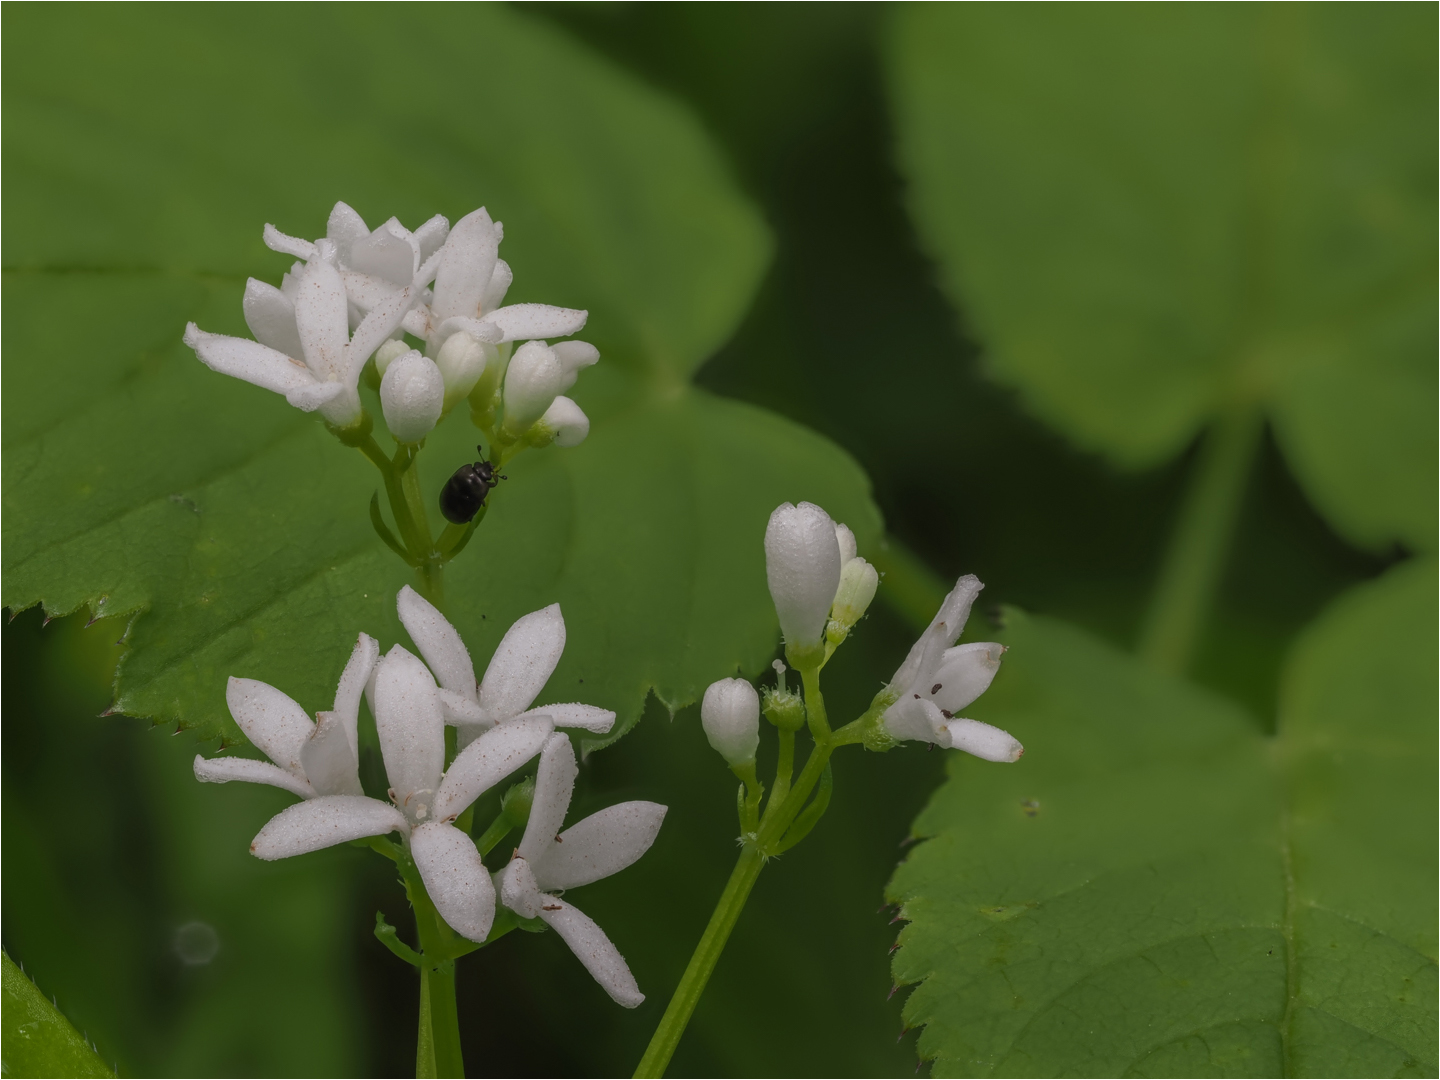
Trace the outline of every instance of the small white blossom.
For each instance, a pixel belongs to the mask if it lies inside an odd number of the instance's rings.
[[[444,718],[435,681],[422,662],[398,645],[376,663],[376,642],[363,635],[341,679],[335,711],[313,726],[298,705],[274,688],[251,680],[231,679],[229,698],[237,723],[276,764],[236,759],[195,760],[196,777],[207,781],[248,780],[280,786],[307,800],[283,810],[264,826],[251,844],[251,853],[268,861],[302,854],[357,839],[397,832],[408,846],[427,891],[446,923],[470,940],[484,941],[493,922],[495,890],[472,839],[450,823],[481,795],[537,755],[554,729],[547,716],[533,715],[488,732],[471,742],[445,770]],[[390,803],[362,795],[359,783],[354,722],[367,677],[390,790]]]
[[[996,643],[976,643],[954,646],[968,618],[973,602],[983,587],[978,578],[968,575],[961,577],[888,686],[896,698],[883,715],[885,730],[895,739],[928,741],[944,747],[953,747],[990,761],[1014,762],[1024,753],[1021,744],[1002,729],[953,715],[984,693],[997,673],[1004,647]]]
[[[600,985],[622,1006],[633,1009],[645,1000],[625,960],[603,931],[579,909],[554,894],[558,891],[577,887],[612,875],[634,863],[653,843],[668,808],[651,802],[635,801],[607,807],[561,833],[578,769],[569,738],[557,733],[546,742],[537,775],[535,793],[526,830],[513,858],[495,878],[501,903],[525,919],[539,917],[557,932]]]
[[[806,501],[796,506],[785,502],[770,515],[765,536],[767,582],[775,606],[787,649],[802,653],[813,653],[820,647],[840,581],[842,565],[840,548],[834,523],[822,508]]]
[[[731,766],[742,766],[754,762],[759,740],[759,723],[760,703],[758,693],[748,681],[737,677],[714,682],[706,689],[701,706],[702,726],[711,745]]]
[[[372,353],[398,330],[403,316],[416,299],[422,283],[418,278],[390,292],[366,313],[351,335],[347,295],[333,243],[323,240],[312,246],[306,263],[296,266],[278,289],[250,278],[243,303],[246,321],[257,340],[207,333],[188,323],[184,340],[210,368],[285,395],[289,403],[305,411],[319,410],[331,423],[344,428],[358,421],[362,413],[357,387],[360,371]]]
[[[616,718],[615,712],[579,703],[553,704],[534,709],[529,708],[557,666],[564,648],[567,633],[558,603],[522,617],[509,628],[489,663],[482,681],[477,684],[472,658],[458,632],[435,607],[407,585],[396,600],[399,618],[437,679],[446,722],[457,726],[461,744],[492,728],[536,715],[546,715],[556,727],[573,727],[599,734],[609,732]]]
[[[387,427],[397,442],[416,444],[433,430],[442,413],[445,391],[444,380],[436,363],[416,350],[410,350],[388,364],[382,378],[380,392],[383,413]]]

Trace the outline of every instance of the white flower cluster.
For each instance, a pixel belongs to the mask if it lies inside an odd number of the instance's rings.
[[[534,303],[502,305],[513,274],[498,252],[504,229],[482,207],[451,226],[438,214],[412,233],[393,218],[371,231],[357,212],[342,202],[330,214],[325,237],[312,242],[283,234],[267,223],[263,232],[267,247],[298,259],[278,288],[250,278],[242,307],[254,340],[208,333],[189,323],[184,340],[208,367],[280,393],[302,411],[318,410],[335,427],[350,428],[363,418],[357,383],[366,363],[375,356],[384,418],[396,441],[413,444],[428,435],[445,411],[480,387],[477,412],[502,419],[503,438],[569,446],[584,440],[590,423],[578,406],[561,393],[575,383],[578,371],[600,359],[596,348],[581,341],[546,342],[571,335],[583,328],[588,312]],[[423,352],[406,344],[405,332],[423,341]]]
[[[841,642],[869,606],[879,584],[877,571],[857,555],[855,538],[846,525],[835,523],[821,507],[806,502],[780,505],[770,517],[765,536],[767,578],[788,653],[796,667],[818,665]],[[880,719],[885,733],[894,740],[920,740],[961,750],[993,762],[1015,762],[1023,753],[1023,746],[1005,731],[978,721],[954,716],[986,691],[998,670],[1005,647],[993,642],[955,645],[982,585],[974,575],[961,577],[886,689],[891,701]],[[759,699],[753,687],[742,679],[723,679],[708,687],[702,703],[702,724],[712,746],[734,767],[753,762],[758,743]]]
[[[555,728],[572,727],[603,733],[613,725],[615,713],[578,703],[530,708],[559,662],[566,632],[558,604],[525,616],[509,629],[479,682],[459,632],[437,610],[407,586],[398,596],[399,617],[426,662],[397,644],[382,657],[376,640],[362,633],[339,682],[333,710],[319,713],[313,724],[300,706],[281,691],[257,680],[230,678],[226,701],[240,729],[271,761],[236,758],[194,759],[195,775],[204,782],[249,781],[281,787],[305,800],[279,813],[255,837],[250,851],[266,861],[284,858],[367,837],[399,832],[439,913],[454,930],[472,941],[484,942],[493,924],[497,900],[523,918],[540,918],[557,931],[584,965],[618,1003],[632,1008],[644,1000],[624,959],[597,924],[553,892],[593,882],[630,866],[653,844],[666,807],[641,800],[608,807],[561,832],[578,770],[570,739]],[[468,806],[539,754],[540,762],[532,806],[523,838],[509,862],[492,876],[472,839],[452,823]],[[359,776],[358,715],[362,695],[370,701],[389,785],[389,802],[364,795]],[[458,725],[460,751],[445,768],[445,724]]]

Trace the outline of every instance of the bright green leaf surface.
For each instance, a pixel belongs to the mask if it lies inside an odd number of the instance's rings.
[[[912,206],[951,295],[977,326],[997,376],[1022,390],[1035,411],[1080,443],[1128,464],[1156,464],[1184,446],[1216,411],[1246,399],[1266,402],[1286,454],[1313,501],[1345,535],[1363,544],[1434,545],[1436,513],[1435,352],[1435,11],[1421,6],[1283,5],[1031,8],[975,5],[919,5],[901,12],[889,56],[902,160],[912,180]]]
[[[0,1012],[0,1038],[4,1039],[0,1052],[0,1075],[8,1077],[110,1077],[115,1075],[101,1060],[87,1041],[5,954],[0,954],[0,973],[3,977],[3,1008]]]
[[[547,696],[611,706],[632,724],[648,689],[679,705],[714,677],[768,660],[777,634],[761,571],[765,516],[782,499],[815,499],[871,539],[879,525],[861,471],[834,446],[777,417],[692,390],[686,378],[729,333],[747,305],[769,252],[764,227],[730,182],[717,153],[684,111],[551,31],[503,8],[407,7],[428,43],[423,79],[393,51],[393,25],[371,8],[281,8],[258,20],[237,9],[94,9],[81,26],[39,7],[11,17],[6,70],[5,605],[65,612],[87,604],[104,614],[145,611],[132,627],[116,698],[122,709],[238,738],[222,706],[227,674],[270,680],[313,710],[323,707],[358,630],[398,640],[393,595],[410,574],[374,537],[365,510],[379,479],[369,464],[277,396],[207,371],[178,340],[187,318],[214,332],[245,333],[239,307],[245,274],[276,281],[290,262],[259,244],[262,223],[313,236],[338,197],[376,221],[393,212],[412,225],[438,211],[455,218],[484,202],[508,226],[504,253],[517,272],[511,298],[590,308],[586,336],[606,354],[573,391],[596,423],[580,449],[535,451],[516,460],[478,536],[447,574],[447,607],[481,665],[513,618],[558,599],[568,620],[569,646]],[[419,462],[430,506],[450,471],[473,456],[477,434],[460,409],[435,432]]]
[[[939,1075],[1247,1076],[1264,1075],[1420,1076],[1436,1072],[1435,569],[1413,562],[1345,595],[1299,641],[1287,667],[1278,737],[1266,739],[1238,709],[1190,685],[1157,676],[1126,655],[1058,622],[1011,613],[1005,672],[972,714],[1013,731],[1029,748],[1019,764],[1004,768],[955,754],[947,781],[915,825],[928,838],[898,870],[890,889],[909,920],[895,964],[897,982],[920,982],[906,1006],[907,1023],[926,1026],[919,1044]]]

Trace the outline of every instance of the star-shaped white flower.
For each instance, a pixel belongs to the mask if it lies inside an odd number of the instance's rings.
[[[890,691],[898,695],[883,715],[884,728],[895,739],[928,741],[944,747],[953,747],[993,762],[1014,762],[1024,753],[1021,744],[1005,731],[987,724],[953,715],[984,693],[997,673],[1004,647],[996,643],[971,643],[954,647],[982,585],[974,575],[962,576],[890,682]]]
[[[471,838],[450,823],[481,795],[537,755],[554,729],[547,716],[533,715],[488,732],[471,742],[445,770],[444,718],[435,681],[421,661],[398,645],[376,664],[374,641],[363,635],[342,678],[335,711],[313,727],[297,704],[272,687],[250,680],[231,680],[231,707],[243,729],[277,764],[227,759],[196,761],[196,776],[209,781],[249,780],[281,786],[305,799],[274,816],[255,837],[250,852],[268,862],[367,837],[400,832],[441,917],[462,936],[483,942],[493,924],[495,897],[493,883]],[[373,710],[390,788],[389,803],[362,795],[352,732],[371,666]]]
[[[599,734],[609,732],[617,716],[613,711],[578,703],[552,704],[531,710],[531,706],[557,666],[565,646],[566,630],[559,603],[521,617],[506,632],[478,686],[471,657],[459,633],[441,613],[407,585],[396,598],[399,618],[437,679],[446,721],[457,726],[461,745],[492,727],[537,715],[548,716],[557,728],[572,727]]]
[[[554,892],[584,885],[619,872],[640,858],[653,843],[668,808],[651,802],[635,801],[611,806],[588,817],[561,833],[578,769],[569,737],[557,733],[546,742],[538,771],[533,804],[524,836],[513,858],[496,877],[502,904],[523,918],[540,918],[558,933],[600,985],[621,1005],[632,1009],[645,1000],[625,960],[599,926],[573,905],[560,898]]]
[[[357,386],[361,369],[377,348],[399,330],[403,317],[418,297],[426,268],[421,267],[409,284],[394,289],[367,312],[350,335],[350,305],[333,242],[322,240],[314,243],[294,241],[308,246],[307,261],[292,268],[279,289],[252,278],[248,281],[243,305],[246,322],[257,340],[208,333],[189,323],[183,340],[208,367],[285,395],[289,403],[307,412],[319,409],[329,422],[345,428],[362,416]]]

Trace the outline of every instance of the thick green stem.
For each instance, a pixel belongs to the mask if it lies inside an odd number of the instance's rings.
[[[746,844],[698,945],[635,1073],[635,1077],[662,1077],[668,1065],[764,864],[765,858],[755,846]]]
[[[397,860],[416,919],[417,933],[421,947],[421,995],[417,1042],[416,1077],[464,1077],[455,994],[455,935],[440,917],[426,891],[414,864],[407,854]]]
[[[1245,404],[1220,415],[1207,434],[1170,543],[1140,639],[1139,654],[1152,667],[1175,675],[1186,672],[1223,573],[1263,424],[1260,409]]]

